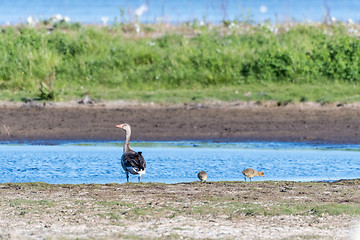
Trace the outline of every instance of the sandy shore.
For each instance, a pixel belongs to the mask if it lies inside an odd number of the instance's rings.
[[[152,183],[135,184],[73,185],[51,185],[42,183],[0,184],[0,239],[157,239],[319,239],[359,239],[358,231],[360,200],[360,187],[359,180],[328,183],[268,182],[223,182],[166,184]]]

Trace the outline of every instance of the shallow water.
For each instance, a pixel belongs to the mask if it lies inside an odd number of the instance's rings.
[[[342,179],[360,178],[360,145],[328,145],[293,143],[274,143],[270,142],[260,143],[228,143],[184,142],[134,142],[131,147],[137,151],[142,151],[147,163],[146,174],[142,176],[142,182],[162,182],[166,183],[189,182],[198,180],[196,176],[198,171],[206,170],[208,174],[208,181],[220,181],[243,180],[242,170],[249,167],[266,172],[264,177],[256,177],[253,181],[279,180],[312,181],[316,180],[327,181]],[[125,182],[126,178],[121,166],[120,160],[122,153],[122,143],[64,143],[57,145],[51,145],[6,144],[0,145],[0,182],[32,182],[63,183],[98,183]],[[137,182],[137,176],[130,176],[130,181]]]

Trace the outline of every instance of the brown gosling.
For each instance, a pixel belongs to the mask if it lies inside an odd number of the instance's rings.
[[[250,179],[251,182],[251,178],[257,176],[263,176],[264,178],[264,172],[260,171],[257,171],[253,169],[249,168],[247,169],[246,169],[243,171],[241,172],[243,173],[245,177],[245,182],[247,177]]]
[[[206,172],[207,171],[200,171],[197,176],[198,176],[198,177],[202,183],[206,181],[208,176]]]

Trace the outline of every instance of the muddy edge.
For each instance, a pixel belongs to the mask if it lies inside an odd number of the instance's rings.
[[[227,141],[288,141],[326,143],[347,143],[360,144],[360,138],[358,134],[360,107],[305,105],[279,106],[259,106],[252,104],[215,104],[209,105],[201,104],[168,106],[148,105],[112,104],[85,105],[71,104],[39,104],[31,105],[27,104],[3,105],[0,109],[0,141],[7,141],[11,140],[20,141],[51,140],[122,141],[124,137],[122,132],[114,126],[127,121],[132,127],[132,140],[159,141],[194,140]]]

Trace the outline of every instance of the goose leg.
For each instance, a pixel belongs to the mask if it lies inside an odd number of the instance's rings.
[[[139,183],[141,180],[141,175],[139,175],[138,180],[139,178]]]
[[[245,179],[245,183],[246,181],[246,177],[244,177]]]
[[[126,171],[127,182],[129,182],[129,173]]]

